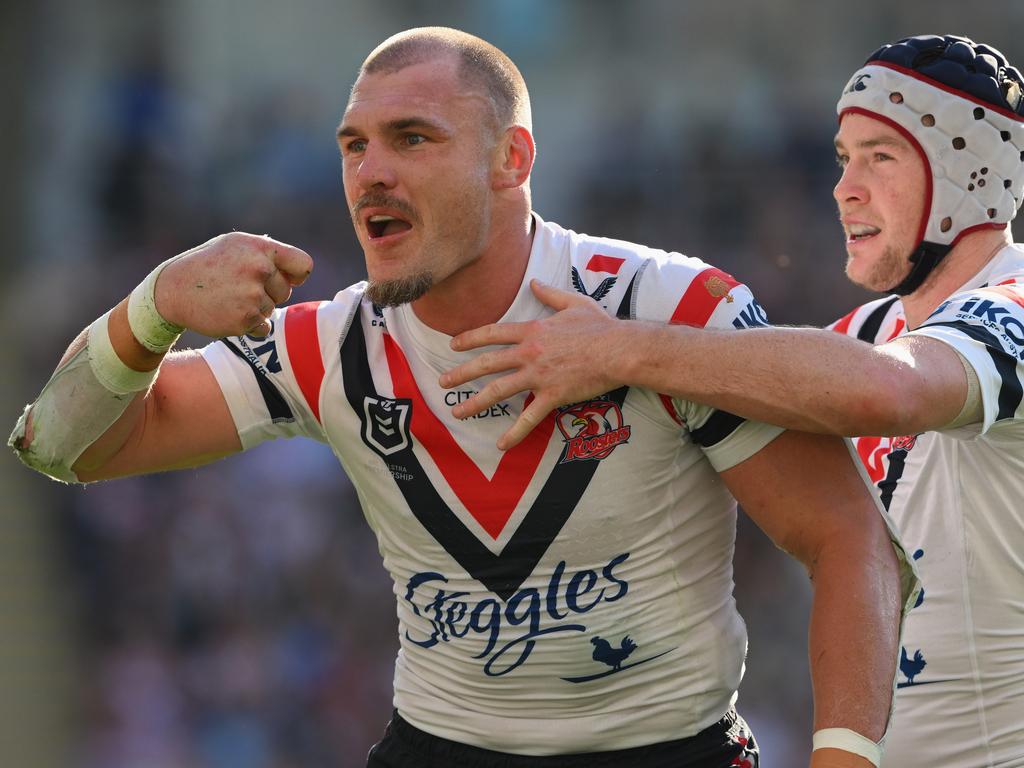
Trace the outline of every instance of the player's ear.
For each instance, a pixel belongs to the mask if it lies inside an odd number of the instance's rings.
[[[535,157],[535,146],[533,138],[528,129],[522,126],[516,125],[508,128],[499,140],[495,152],[492,170],[492,186],[494,190],[509,189],[521,186],[528,180]]]

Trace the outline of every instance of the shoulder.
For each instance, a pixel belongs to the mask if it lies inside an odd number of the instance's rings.
[[[958,292],[942,303],[915,332],[925,332],[929,329],[950,329],[994,349],[1001,350],[1019,360],[1024,359],[1024,281],[989,285]]]
[[[616,288],[620,298],[615,312],[619,317],[667,322],[704,327],[748,327],[767,324],[767,317],[746,286],[730,274],[697,258],[620,240],[568,233],[570,237],[572,281],[575,290],[595,297]]]
[[[893,339],[905,329],[906,325],[902,303],[897,296],[888,296],[861,305],[827,327],[832,330],[871,343],[882,343]]]

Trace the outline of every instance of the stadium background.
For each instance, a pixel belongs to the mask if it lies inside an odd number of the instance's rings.
[[[40,0],[0,5],[0,154],[0,286],[5,352],[0,387],[9,425],[43,383],[70,337],[123,296],[158,262],[226,230],[265,232],[310,251],[318,266],[294,301],[327,297],[363,275],[361,257],[345,211],[333,133],[359,62],[382,38],[409,26],[446,23],[479,34],[506,50],[520,66],[531,90],[539,153],[534,179],[534,205],[541,215],[578,230],[636,240],[702,257],[749,283],[775,322],[825,324],[867,297],[842,279],[843,246],[832,203],[834,104],[844,80],[880,42],[922,32],[955,32],[993,43],[1019,64],[1024,61],[1024,2],[856,2],[473,0],[429,4],[407,0],[152,0]],[[390,712],[390,680],[396,641],[389,583],[349,485],[326,447],[295,441],[270,445],[207,469],[81,488],[63,487],[25,471],[8,452],[0,463],[0,765],[46,768],[304,768],[359,766]],[[809,592],[803,572],[742,519],[736,557],[738,602],[750,628],[751,652],[739,704],[765,748],[765,768],[797,766],[808,745],[810,703],[804,634]]]

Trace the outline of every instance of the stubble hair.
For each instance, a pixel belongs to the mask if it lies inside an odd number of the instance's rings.
[[[373,303],[380,307],[393,307],[413,302],[426,294],[433,285],[434,281],[433,274],[427,270],[409,276],[393,280],[375,281],[371,280],[368,284],[365,294]]]

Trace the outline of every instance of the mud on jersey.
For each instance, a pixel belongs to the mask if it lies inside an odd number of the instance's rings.
[[[984,407],[983,421],[956,429],[897,437],[857,437],[858,452],[917,564],[924,591],[905,622],[893,722],[887,740],[885,766],[954,765],[965,768],[1024,766],[1024,491],[1024,247],[1015,244],[1002,250],[984,270],[944,303],[913,333],[946,342],[965,357],[978,375]],[[835,323],[833,329],[879,344],[906,333],[901,301],[891,297],[866,304]]]
[[[719,719],[734,701],[744,664],[747,636],[731,595],[736,506],[718,475],[768,444],[781,430],[641,389],[625,388],[555,411],[518,446],[502,455],[494,444],[525,406],[520,395],[460,422],[449,409],[485,384],[483,380],[449,391],[437,386],[439,374],[477,353],[453,353],[445,336],[421,324],[408,306],[380,310],[364,298],[362,283],[339,293],[334,300],[277,310],[267,339],[229,338],[203,351],[224,392],[245,448],[271,438],[304,435],[329,443],[354,484],[394,585],[401,645],[395,673],[395,704],[405,718],[423,731],[507,753],[547,754],[618,749],[691,736]],[[550,314],[527,287],[531,278],[588,295],[613,315],[731,329],[766,323],[764,313],[745,286],[701,261],[621,242],[579,235],[538,219],[526,278],[504,321],[522,321]],[[602,349],[581,346],[579,355],[598,358]]]

